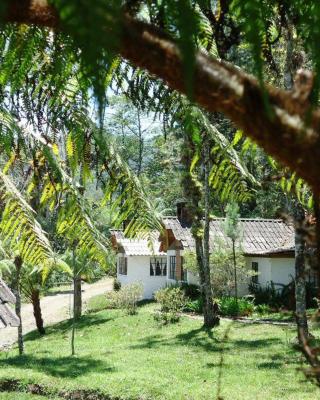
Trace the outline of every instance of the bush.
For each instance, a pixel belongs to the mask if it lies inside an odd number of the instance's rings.
[[[270,314],[272,310],[271,309],[269,305],[265,304],[260,304],[256,306],[255,306],[254,310],[259,314]]]
[[[113,290],[115,291],[119,291],[121,288],[121,282],[117,279],[115,278],[113,282]]]
[[[254,310],[254,305],[252,301],[248,299],[244,298],[241,298],[237,299],[234,297],[223,297],[216,301],[217,302],[219,306],[219,310],[221,315],[224,316],[248,316],[252,314]]]
[[[197,313],[198,314],[202,314],[203,312],[203,301],[202,297],[199,297],[198,299],[190,301],[187,302],[184,308],[184,311],[189,312]]]
[[[163,322],[164,324],[177,322],[180,317],[180,313],[184,308],[186,303],[186,299],[185,295],[183,291],[180,287],[167,287],[157,291],[154,296],[156,301],[160,304],[160,310],[156,312],[154,316],[156,320]]]
[[[282,296],[280,291],[276,289],[272,281],[271,284],[265,287],[261,287],[260,285],[251,284],[249,285],[249,289],[250,293],[254,295],[254,303],[257,305],[263,304],[267,304],[270,307],[275,309],[279,309],[284,302],[283,296]]]
[[[249,287],[250,293],[254,294],[254,301],[256,305],[265,304],[267,305],[275,311],[277,311],[281,308],[285,308],[289,310],[295,310],[295,285],[294,280],[287,285],[282,286],[282,288],[276,289],[274,284],[272,281],[269,286],[263,287],[256,285],[250,285]],[[317,295],[317,291],[313,284],[306,282],[306,302],[307,308],[313,308],[317,306],[317,305],[314,299]]]
[[[107,296],[104,294],[100,295],[98,295],[94,296],[87,301],[86,308],[86,312],[88,313],[92,313],[96,312],[101,311],[108,308],[108,305]]]
[[[140,283],[132,283],[134,284],[124,285],[120,290],[108,293],[106,297],[107,304],[107,308],[113,308],[122,309],[126,311],[130,315],[136,314],[138,301],[142,300],[143,290],[143,285]]]
[[[197,300],[199,299],[201,295],[199,286],[194,284],[182,283],[181,286],[180,286],[183,291],[185,295],[185,296],[191,300]]]

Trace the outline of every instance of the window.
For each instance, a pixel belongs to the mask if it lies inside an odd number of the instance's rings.
[[[154,257],[150,259],[150,276],[166,276],[167,272],[167,258],[165,257]]]
[[[119,274],[123,275],[127,275],[127,258],[125,257],[120,257],[119,260],[118,264],[118,268]]]
[[[169,279],[171,279],[175,280],[176,278],[176,256],[170,256],[170,266],[169,275]]]
[[[253,284],[257,284],[259,283],[258,276],[259,269],[258,268],[258,262],[252,262],[252,272],[253,272],[256,274],[252,276],[252,282]]]

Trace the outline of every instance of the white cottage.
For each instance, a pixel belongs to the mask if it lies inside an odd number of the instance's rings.
[[[148,299],[152,298],[155,291],[167,285],[167,256],[165,252],[160,251],[160,242],[158,241],[159,233],[153,233],[153,239],[151,243],[147,240],[139,239],[131,239],[125,238],[122,231],[112,231],[112,239],[113,245],[117,250],[117,279],[124,285],[136,282],[142,282],[144,289],[144,298]]]
[[[179,282],[198,283],[198,277],[183,268],[184,251],[195,251],[195,246],[186,212],[184,206],[178,205],[177,217],[166,217],[162,220],[165,230],[161,235],[154,233],[153,248],[150,248],[147,240],[129,239],[125,238],[122,231],[113,231],[112,235],[114,246],[117,250],[117,277],[122,284],[127,284],[140,281],[144,287],[144,298],[152,298],[155,291],[162,287]],[[280,287],[291,282],[295,275],[294,252],[294,227],[279,219],[244,219],[240,220],[242,235],[242,246],[248,267],[258,273],[253,279],[259,285],[266,286],[272,282]],[[210,222],[210,248],[213,249],[216,241],[227,240],[223,227],[224,218],[213,218]],[[249,293],[246,284],[241,291],[242,295]]]
[[[247,263],[247,267],[258,273],[254,278],[255,283],[266,286],[272,282],[280,287],[291,282],[295,275],[294,250],[294,228],[283,221],[279,219],[240,219],[242,238],[241,244]],[[188,272],[183,272],[183,257],[185,251],[195,251],[195,244],[188,221],[178,214],[178,217],[168,217],[164,218],[163,223],[166,229],[162,242],[161,250],[167,252],[168,262],[168,281],[172,282],[183,279],[191,283],[197,283],[197,277]],[[216,241],[224,241],[228,240],[224,232],[223,226],[224,218],[213,218],[210,222],[210,249],[213,249]],[[248,286],[242,288],[242,295],[248,294]]]

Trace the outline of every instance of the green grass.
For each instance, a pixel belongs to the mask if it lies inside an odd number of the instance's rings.
[[[139,315],[129,316],[118,310],[110,310],[84,316],[79,322],[76,337],[76,357],[70,357],[70,322],[65,322],[46,329],[48,334],[41,338],[35,333],[27,334],[25,343],[26,355],[22,357],[17,357],[17,351],[13,350],[7,354],[0,354],[0,379],[11,378],[44,385],[52,388],[70,390],[85,388],[96,389],[113,396],[143,400],[149,399],[194,400],[216,399],[217,386],[221,357],[223,358],[223,366],[221,370],[221,395],[224,400],[254,400],[258,399],[277,400],[314,400],[320,398],[320,391],[310,383],[304,381],[304,375],[298,370],[301,366],[301,356],[289,346],[296,333],[291,328],[265,325],[249,325],[233,322],[227,341],[222,340],[230,322],[223,322],[219,328],[209,332],[203,329],[200,320],[183,317],[179,323],[167,326],[160,326],[153,320],[152,311],[155,304],[146,304],[139,309]]]
[[[283,311],[268,313],[261,314],[257,313],[255,313],[249,318],[254,319],[267,319],[271,321],[280,322],[295,322],[295,314],[293,311],[283,310]],[[308,309],[307,312],[307,316],[309,320],[312,320],[317,311],[317,309]]]
[[[86,303],[86,311],[87,313],[91,313],[101,311],[107,309],[108,305],[107,297],[106,294],[100,294],[90,298]]]
[[[54,399],[56,398],[33,395],[25,393],[7,393],[3,392],[5,393],[0,393],[0,400],[47,400],[45,399],[56,400]]]

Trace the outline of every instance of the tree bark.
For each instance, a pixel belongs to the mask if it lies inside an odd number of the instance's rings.
[[[80,318],[82,314],[82,293],[81,280],[81,276],[77,275],[74,278],[74,317],[76,320]]]
[[[138,108],[137,112],[138,122],[138,131],[139,149],[138,161],[137,176],[139,177],[141,173],[142,168],[143,150],[144,145],[143,140],[142,130],[141,121],[140,109]]]
[[[210,188],[209,184],[210,164],[210,148],[209,144],[207,140],[205,140],[203,149],[204,155],[204,225],[203,248],[203,267],[202,265],[203,273],[204,301],[204,325],[207,327],[213,327],[219,324],[219,317],[214,306],[213,299],[213,290],[211,281],[210,266]]]
[[[308,325],[306,311],[306,291],[305,268],[305,260],[304,256],[305,252],[305,241],[303,235],[299,226],[295,230],[295,291],[296,313],[296,318],[298,333],[298,337],[301,344],[301,332],[303,332],[306,338],[308,336]],[[305,217],[304,215],[304,211],[300,205],[298,205],[295,218],[298,225],[301,225]]]
[[[35,318],[36,324],[38,331],[41,335],[45,334],[44,324],[43,320],[42,315],[40,300],[40,291],[36,289],[34,289],[31,294],[31,298],[33,307],[33,313]]]
[[[271,155],[296,172],[309,183],[314,190],[320,191],[320,175],[317,168],[320,157],[320,110],[315,108],[310,114],[309,125],[305,126],[306,112],[309,108],[308,97],[310,82],[305,85],[305,90],[288,92],[269,86],[263,89],[256,79],[246,74],[238,68],[208,56],[202,52],[197,52],[195,61],[194,88],[193,98],[196,102],[210,111],[220,111],[230,118],[234,123],[261,146]],[[123,13],[119,18],[118,25],[121,29],[121,39],[117,52],[135,65],[147,70],[152,74],[164,80],[170,87],[183,93],[187,92],[184,77],[181,53],[176,43],[159,29],[151,25],[137,20]],[[34,24],[69,31],[68,27],[62,25],[56,10],[44,0],[11,0],[4,19],[8,22]],[[115,18],[106,12],[106,23],[104,29],[107,36],[111,26],[107,22],[110,17]],[[265,90],[268,95],[269,107],[273,112],[266,111],[265,102]]]
[[[232,239],[232,247],[233,255],[234,273],[235,291],[235,296],[237,302],[238,300],[238,290],[237,273],[236,256],[235,245],[235,241],[236,240]]]
[[[199,184],[196,179],[190,171],[191,162],[195,153],[195,148],[190,133],[186,132],[185,137],[182,154],[182,164],[184,167],[184,172],[182,180],[182,184],[185,196],[187,200],[188,212],[192,222],[191,231],[193,237],[195,241],[196,257],[199,274],[200,285],[203,302],[204,326],[210,328],[218,324],[219,319],[216,313],[216,308],[213,303],[212,287],[211,282],[209,260],[209,241],[208,237],[209,221],[209,217],[208,204],[206,204],[207,213],[205,215],[201,206],[203,191],[199,188]],[[202,225],[205,217],[205,227]],[[209,193],[206,189],[205,197]],[[202,232],[205,228],[205,233]]]
[[[303,332],[308,338],[308,325],[306,311],[306,291],[305,268],[305,241],[300,229],[299,229],[305,217],[303,208],[300,202],[296,201],[294,212],[294,218],[296,222],[295,233],[295,294],[296,314],[296,318],[298,333],[298,338],[300,338],[299,332]],[[293,27],[291,22],[287,16],[286,23],[286,59],[284,69],[284,87],[288,90],[292,90],[294,83],[294,79],[295,69],[293,63],[294,42],[293,35]]]
[[[19,355],[22,355],[24,353],[23,332],[22,322],[21,309],[21,289],[20,285],[21,275],[22,263],[22,259],[20,256],[16,256],[14,260],[14,263],[16,268],[16,272],[15,293],[16,299],[15,310],[16,314],[19,319],[20,323],[18,327],[18,343]]]

